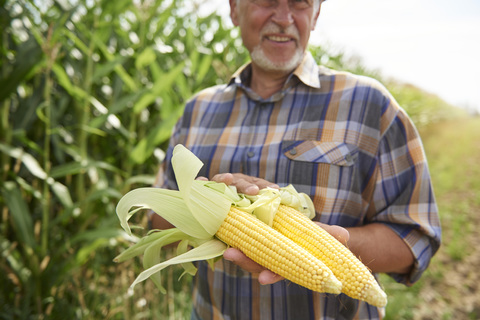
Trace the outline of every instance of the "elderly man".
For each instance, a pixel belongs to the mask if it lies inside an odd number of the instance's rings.
[[[317,213],[316,220],[331,233],[341,240],[375,273],[388,272],[398,281],[408,285],[419,279],[440,244],[440,225],[426,161],[419,136],[409,118],[383,86],[373,79],[335,71],[317,65],[310,53],[306,51],[310,33],[315,27],[323,0],[230,0],[232,22],[240,29],[244,45],[250,53],[251,63],[237,71],[228,84],[205,89],[190,100],[172,136],[164,165],[158,176],[158,187],[177,188],[170,163],[173,145],[182,143],[205,163],[201,175],[209,179],[235,185],[240,192],[253,195],[266,186],[275,187],[293,184],[298,191],[306,193],[313,199]],[[192,319],[381,319],[383,310],[345,296],[316,293],[284,280],[250,260],[237,249],[227,250],[213,270],[201,262],[194,282]],[[170,227],[160,217],[153,215],[153,226],[159,228]]]

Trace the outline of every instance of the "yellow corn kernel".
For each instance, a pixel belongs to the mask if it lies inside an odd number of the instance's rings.
[[[239,249],[248,257],[263,266],[288,280],[312,290],[320,292],[325,292],[337,294],[341,292],[341,283],[324,264],[312,255],[289,239],[273,229],[252,215],[232,207],[231,210],[219,229],[216,234],[217,238],[229,245]]]
[[[342,292],[355,299],[361,300],[378,307],[382,307],[386,305],[387,301],[387,297],[384,291],[380,287],[375,278],[366,266],[346,247],[322,228],[298,211],[290,207],[281,204],[273,220],[273,228],[294,241],[323,262],[343,284]]]

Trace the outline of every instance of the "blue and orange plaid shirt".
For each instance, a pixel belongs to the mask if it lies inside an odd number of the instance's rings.
[[[408,285],[418,280],[440,245],[441,229],[425,155],[419,135],[408,116],[384,87],[377,81],[370,78],[331,70],[318,65],[308,52],[302,63],[287,80],[282,90],[264,100],[248,87],[251,71],[250,65],[242,67],[228,83],[203,90],[190,100],[173,133],[164,164],[158,175],[157,187],[177,189],[170,162],[173,146],[183,144],[205,163],[199,175],[210,178],[219,173],[239,173],[262,178],[282,186],[293,184],[297,190],[311,195],[317,211],[316,220],[345,227],[353,227],[375,222],[387,224],[409,245],[415,257],[415,266],[409,274],[391,274],[398,281]],[[193,283],[194,318],[203,319],[381,319],[383,310],[342,295],[333,295],[313,292],[287,281],[282,281],[272,285],[260,285],[254,275],[244,271],[228,261],[220,260],[213,270],[204,263],[199,263],[199,269]]]

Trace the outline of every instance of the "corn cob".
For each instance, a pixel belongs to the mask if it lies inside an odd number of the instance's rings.
[[[331,270],[315,257],[286,237],[282,235],[252,215],[232,207],[226,218],[219,229],[216,233],[217,238],[231,246],[239,249],[250,258],[261,265],[291,281],[314,291],[338,294],[341,292],[341,283],[336,279]]]
[[[322,228],[298,211],[290,207],[284,205],[280,205],[274,218],[273,223],[273,228],[281,233],[291,239],[323,262],[343,284],[342,292],[355,299],[361,300],[375,306],[382,307],[386,305],[387,301],[387,297],[368,268],[346,247]]]

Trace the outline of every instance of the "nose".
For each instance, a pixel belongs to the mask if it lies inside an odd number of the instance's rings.
[[[279,1],[278,5],[275,8],[272,19],[273,22],[282,27],[287,27],[292,24],[293,24],[294,20],[293,19],[293,15],[288,1]]]

